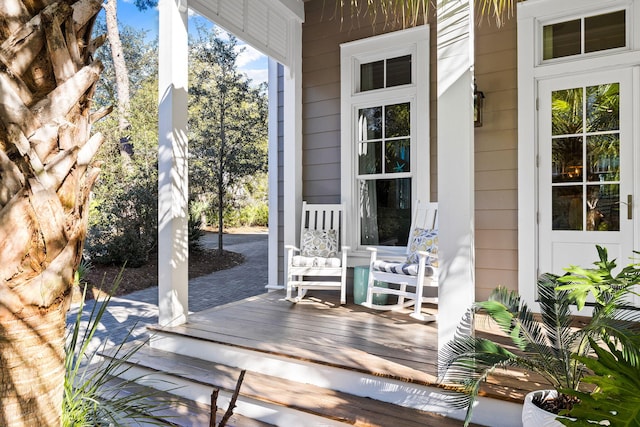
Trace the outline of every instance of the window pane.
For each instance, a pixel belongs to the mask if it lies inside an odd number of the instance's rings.
[[[384,86],[384,61],[378,61],[360,65],[360,92],[383,88]]]
[[[622,47],[626,46],[626,29],[625,10],[615,12],[586,18],[585,19],[585,52],[592,52]]]
[[[392,58],[387,60],[387,82],[386,87],[392,87],[411,83],[411,55],[401,56],[403,57]]]
[[[552,142],[552,183],[575,182],[582,182],[583,158],[583,146],[581,137],[573,137],[569,138],[555,138]]]
[[[410,139],[403,139],[401,140],[397,140],[386,142],[385,147],[385,173],[393,173],[410,172]]]
[[[552,92],[552,135],[568,135],[582,132],[583,116],[583,88],[575,88],[573,89],[561,90]]]
[[[409,103],[403,103],[401,104],[389,105],[385,107],[385,138],[402,137],[410,136],[410,110]]]
[[[596,86],[586,87],[587,98],[586,113],[587,126],[588,132],[594,132],[615,130],[619,130],[619,83],[614,83]]]
[[[614,181],[618,181],[620,176],[620,170],[619,165],[620,161],[619,144],[619,134],[603,134],[601,135],[595,135],[587,137],[588,181],[593,182]]]
[[[406,177],[401,179],[365,180],[360,181],[361,245],[406,246],[411,223],[411,179]]]
[[[587,213],[586,217],[587,223],[587,230],[592,231],[620,231],[620,214],[619,209],[620,205],[619,184],[608,184],[606,185],[591,185],[587,186],[587,192],[588,196],[587,203]]]
[[[359,174],[375,174],[382,173],[382,142],[375,142],[373,143],[359,143],[359,156],[358,160],[359,164]]]
[[[548,59],[564,57],[581,53],[581,20],[574,20],[545,26],[543,28],[543,59]]]
[[[382,107],[372,107],[372,108],[359,109],[359,140],[364,141],[373,140],[382,138]]]
[[[582,192],[583,186],[577,185],[575,186],[555,186],[552,190],[552,230],[583,230],[583,197]]]

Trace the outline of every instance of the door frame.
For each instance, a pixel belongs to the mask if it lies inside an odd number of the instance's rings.
[[[518,74],[518,289],[521,296],[533,310],[539,311],[539,306],[536,302],[536,282],[538,275],[538,227],[537,222],[538,196],[538,117],[537,104],[538,82],[550,78],[567,76],[586,70],[594,72],[628,67],[632,68],[633,103],[632,139],[634,147],[640,147],[640,23],[640,0],[567,0],[560,2],[553,0],[526,1],[517,4]],[[628,49],[580,58],[570,57],[566,60],[541,62],[539,52],[542,24],[551,20],[584,15],[585,11],[608,11],[615,7],[626,7],[628,12]],[[640,165],[640,149],[634,149],[633,157],[634,165]],[[634,228],[634,246],[640,242],[640,226]],[[640,191],[639,174],[634,174],[633,187]],[[634,218],[639,218],[639,204],[636,200],[633,207]]]

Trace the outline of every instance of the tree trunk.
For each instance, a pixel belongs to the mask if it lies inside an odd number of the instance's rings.
[[[130,141],[130,123],[129,119],[130,111],[130,97],[129,74],[120,37],[117,18],[117,0],[107,0],[104,4],[106,19],[107,34],[110,45],[115,74],[117,98],[118,116],[119,131],[120,151],[125,167],[129,168],[131,157],[133,154],[133,147]]]
[[[74,274],[81,259],[83,243],[87,227],[89,194],[99,171],[91,162],[104,139],[100,134],[90,135],[92,116],[90,112],[91,99],[102,68],[101,63],[93,61],[93,54],[103,39],[90,40],[94,19],[101,7],[101,0],[1,0],[0,5],[0,376],[0,426],[59,426],[62,407],[64,372],[64,333]]]
[[[219,152],[217,178],[218,204],[218,250],[221,254],[223,250],[223,229],[224,223],[223,219],[224,207],[224,199],[226,191],[224,180],[225,167],[224,166],[224,161],[226,154],[225,113],[225,96],[223,91],[221,91],[220,114],[220,132],[221,144]]]

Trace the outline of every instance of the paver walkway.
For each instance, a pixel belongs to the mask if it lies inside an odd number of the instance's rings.
[[[267,254],[268,246],[268,233],[259,233],[255,234],[224,234],[224,249],[244,254],[245,262],[238,266],[189,280],[189,308],[192,313],[266,292],[265,286],[268,282]],[[130,333],[129,339],[143,338],[147,336],[146,325],[158,323],[158,291],[157,286],[142,290],[120,297],[113,297],[102,319],[101,324],[93,339],[91,348],[95,348],[99,345],[113,346],[122,343]],[[202,239],[203,245],[208,248],[217,248],[217,234],[207,233]],[[83,319],[87,319],[95,301],[88,301],[83,310]],[[68,323],[72,323],[77,316],[78,308],[74,306],[68,314]]]

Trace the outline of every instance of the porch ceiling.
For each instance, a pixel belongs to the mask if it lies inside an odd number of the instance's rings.
[[[188,0],[189,8],[235,35],[256,49],[269,56],[286,66],[291,66],[292,59],[290,43],[293,33],[291,23],[299,23],[304,21],[304,6],[302,0]]]

